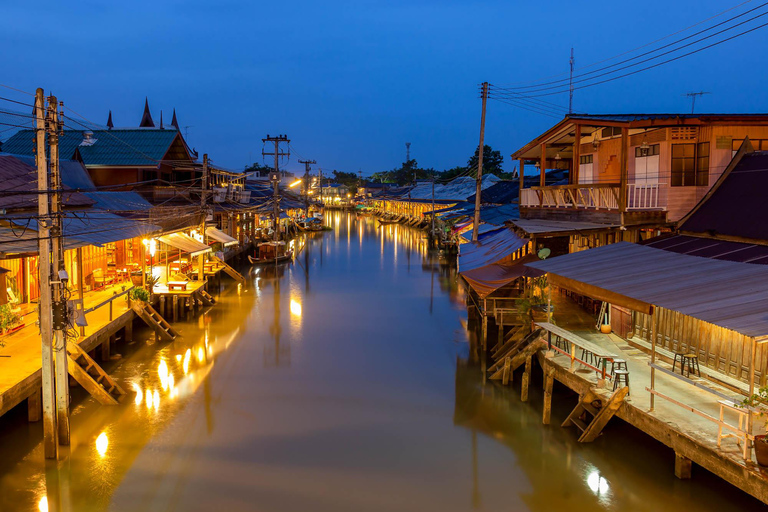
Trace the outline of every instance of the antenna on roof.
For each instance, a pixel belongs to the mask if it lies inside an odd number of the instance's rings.
[[[709,92],[701,91],[699,92],[690,92],[683,95],[683,96],[690,97],[692,101],[691,112],[691,114],[694,114],[696,99],[697,96],[702,96],[708,94],[712,94]]]
[[[574,49],[572,46],[571,50],[569,63],[570,67],[569,86],[569,104],[568,113],[569,115],[573,113],[572,107],[573,101],[574,86],[573,85],[573,75],[575,62],[574,53]]]

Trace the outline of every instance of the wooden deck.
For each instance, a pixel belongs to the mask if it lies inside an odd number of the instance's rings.
[[[626,361],[630,374],[630,394],[617,410],[616,416],[644,432],[675,451],[675,472],[679,478],[690,478],[690,462],[695,463],[765,503],[768,503],[768,473],[751,458],[744,460],[744,450],[732,439],[725,439],[718,448],[719,425],[704,416],[720,418],[720,400],[725,397],[732,401],[739,401],[741,397],[728,389],[698,378],[688,381],[664,372],[656,372],[655,390],[672,400],[662,400],[657,395],[653,411],[651,406],[649,357],[617,336],[601,334],[593,331],[577,331],[574,335],[587,340],[607,353],[616,354]],[[605,382],[593,367],[577,362],[575,366],[570,355],[544,349],[536,355],[544,373],[582,396],[595,391],[608,395],[613,385],[610,381],[603,388]],[[727,409],[724,414],[725,423],[739,425],[738,412]],[[665,363],[656,363],[662,367],[672,368]]]
[[[6,346],[0,349],[0,355],[10,357],[0,357],[0,416],[6,413],[24,400],[39,394],[41,387],[41,345],[36,310],[24,315],[25,327],[2,338]],[[90,351],[107,341],[123,328],[130,333],[135,314],[128,306],[127,301],[122,297],[112,301],[111,313],[109,304],[85,315],[89,325],[85,329],[85,335],[78,338],[77,343],[86,352]],[[86,309],[100,303],[121,292],[123,286],[130,287],[130,284],[120,283],[98,291],[86,292],[85,297],[85,305]]]

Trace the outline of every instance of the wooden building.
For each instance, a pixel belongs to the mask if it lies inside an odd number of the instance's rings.
[[[621,241],[638,242],[670,229],[692,209],[718,179],[746,138],[752,139],[755,149],[768,149],[768,114],[655,114],[594,115],[572,114],[512,154],[512,159],[519,159],[521,168],[527,163],[534,163],[542,173],[539,185],[520,189],[520,223],[515,223],[522,235],[527,236],[526,221],[553,221],[560,229],[546,231],[549,238],[568,237],[569,253]],[[567,169],[568,184],[547,186],[544,181],[545,169]],[[569,222],[592,224],[596,227],[586,230],[579,226],[568,229]]]

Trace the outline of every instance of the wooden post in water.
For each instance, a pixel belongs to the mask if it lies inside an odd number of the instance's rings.
[[[528,399],[528,394],[532,364],[532,355],[529,355],[526,359],[525,368],[522,380],[521,397],[521,401],[526,402]]]

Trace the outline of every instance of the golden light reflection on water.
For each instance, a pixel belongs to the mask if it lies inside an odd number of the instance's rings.
[[[290,311],[292,315],[299,317],[302,315],[302,305],[296,300],[291,298],[290,303]]]
[[[106,454],[108,448],[109,442],[106,432],[102,432],[97,438],[95,443],[96,449],[100,456],[103,458]]]

